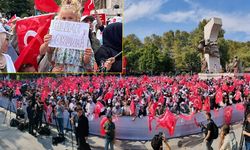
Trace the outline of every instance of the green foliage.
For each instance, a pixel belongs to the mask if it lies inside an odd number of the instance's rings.
[[[30,15],[34,14],[34,4],[33,0],[0,0],[0,12],[5,14],[9,17],[13,16],[15,14],[18,16],[25,17],[32,16]]]
[[[0,12],[4,14],[8,17],[10,17],[14,15],[15,14],[20,17],[27,17],[31,16],[35,14],[34,5],[34,0],[0,0]],[[61,0],[55,0],[55,2],[59,5],[61,4]]]
[[[189,33],[184,31],[179,30],[166,32],[161,36],[154,34],[145,38],[143,44],[136,35],[132,34],[124,38],[123,43],[124,52],[127,57],[128,61],[128,73],[143,72],[151,74],[158,74],[164,72],[173,72],[171,71],[180,72],[184,71],[187,72],[201,72],[201,56],[202,54],[198,52],[197,48],[199,41],[203,39],[204,27],[209,20],[202,20],[196,29]],[[225,30],[224,32],[223,28],[219,33],[218,43],[221,63],[223,68],[225,68],[227,63],[235,56],[238,56],[245,68],[250,67],[250,42],[243,43],[224,39]]]

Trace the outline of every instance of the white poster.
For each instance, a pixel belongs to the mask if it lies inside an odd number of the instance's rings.
[[[49,47],[66,48],[74,49],[85,50],[87,47],[88,49],[87,44],[89,40],[89,24],[85,23],[76,22],[57,20],[53,20],[51,21],[50,30],[50,34],[52,35],[52,39],[49,44]]]

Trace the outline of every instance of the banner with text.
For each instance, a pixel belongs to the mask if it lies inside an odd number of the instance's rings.
[[[68,21],[56,20],[52,20],[51,22],[50,31],[51,36],[52,34],[52,39],[49,44],[49,47],[66,48],[74,49],[85,50],[87,47],[88,49],[87,44],[89,40],[88,33],[89,35],[89,24],[85,23],[74,22]]]

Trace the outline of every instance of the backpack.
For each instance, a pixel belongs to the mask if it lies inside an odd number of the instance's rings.
[[[11,127],[16,127],[20,124],[19,123],[16,119],[12,118],[14,119],[11,119],[10,124]]]
[[[20,122],[18,126],[18,129],[21,131],[25,131],[23,130],[27,129],[27,124],[26,124],[22,122]]]
[[[219,134],[219,131],[217,130],[219,130],[217,125],[215,124],[213,120],[211,121],[212,125],[212,135],[211,133],[212,139],[217,139]]]
[[[155,135],[151,141],[151,145],[154,150],[159,150],[160,146],[162,146],[162,136],[158,134],[156,135]]]
[[[49,136],[51,133],[51,132],[48,126],[44,126],[43,128],[42,126],[38,132],[40,135],[45,135]]]

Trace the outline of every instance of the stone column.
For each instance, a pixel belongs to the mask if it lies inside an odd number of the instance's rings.
[[[207,62],[209,72],[218,73],[222,71],[222,69],[220,61],[219,50],[217,45],[217,41],[218,35],[222,25],[222,20],[219,18],[212,18],[206,25],[204,28],[204,34],[205,44],[208,48],[208,51],[205,51],[205,52],[204,56]]]

